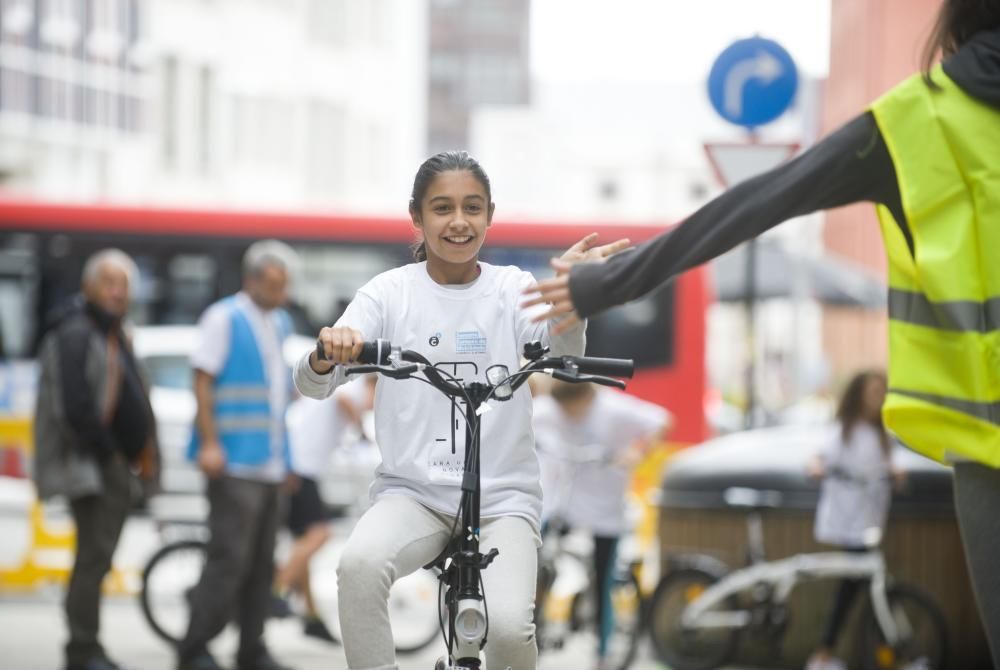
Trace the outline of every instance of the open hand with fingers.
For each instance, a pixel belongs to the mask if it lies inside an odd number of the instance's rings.
[[[540,304],[550,304],[549,310],[535,318],[535,321],[551,320],[555,321],[551,330],[552,335],[561,334],[577,326],[581,321],[573,303],[569,285],[569,273],[573,265],[583,262],[602,262],[610,256],[630,247],[630,240],[625,238],[603,245],[595,246],[598,238],[598,233],[591,233],[570,247],[561,257],[552,259],[550,264],[557,274],[554,278],[541,281],[525,290],[525,294],[535,296],[523,303],[522,307],[529,307]]]

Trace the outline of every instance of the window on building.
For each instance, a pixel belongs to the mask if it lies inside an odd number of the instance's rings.
[[[26,40],[32,29],[35,19],[32,0],[0,0],[0,43],[9,44],[23,44]]]
[[[348,0],[310,0],[307,13],[307,34],[311,40],[320,44],[336,48],[342,48],[347,45],[349,37],[349,11]]]
[[[307,118],[308,141],[306,159],[307,183],[310,191],[320,197],[335,197],[344,192],[345,169],[344,164],[346,153],[344,145],[346,134],[346,113],[340,105],[321,100],[314,100],[309,103]]]
[[[44,49],[48,51],[65,52],[72,51],[80,37],[81,29],[78,22],[73,0],[43,0],[42,4],[43,8],[39,28],[40,39]]]
[[[160,112],[161,140],[161,155],[164,165],[170,168],[176,166],[178,148],[177,108],[178,83],[178,63],[175,57],[167,55],[162,64],[162,96]]]
[[[199,167],[204,174],[211,172],[213,127],[212,118],[214,111],[215,77],[211,68],[207,66],[200,67],[199,79]]]

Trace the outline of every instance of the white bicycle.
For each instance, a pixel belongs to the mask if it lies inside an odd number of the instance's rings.
[[[815,580],[863,579],[869,582],[868,600],[860,621],[855,663],[850,666],[870,670],[940,670],[946,666],[947,636],[944,617],[932,599],[914,587],[891,579],[875,537],[866,553],[830,552],[797,555],[770,562],[764,560],[761,511],[781,506],[781,493],[732,487],[724,492],[728,505],[747,509],[749,566],[729,572],[714,556],[695,554],[678,557],[674,566],[661,580],[651,600],[648,621],[653,645],[661,660],[676,670],[710,670],[728,662],[742,634],[761,636],[780,643],[789,619],[788,599],[793,589],[803,582]]]

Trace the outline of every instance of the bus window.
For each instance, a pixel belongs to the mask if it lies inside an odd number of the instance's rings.
[[[299,256],[300,270],[290,289],[292,301],[298,304],[304,311],[307,319],[312,326],[309,332],[315,332],[320,327],[333,324],[353,298],[357,290],[376,275],[386,270],[409,262],[405,247],[400,246],[341,244],[296,244],[292,245]]]
[[[587,355],[593,356],[631,358],[638,369],[673,365],[674,361],[675,309],[675,289],[673,283],[668,283],[644,297],[592,317],[588,320],[587,341]]]
[[[35,279],[36,273],[34,257],[31,252],[16,246],[0,249],[0,358],[13,357],[25,357],[30,353],[33,319],[32,311],[35,298]]]
[[[188,254],[182,253],[171,258],[168,263],[166,286],[160,289],[166,295],[159,322],[166,324],[183,324],[195,322],[204,308],[216,299],[215,290],[218,267],[214,258],[206,254]]]

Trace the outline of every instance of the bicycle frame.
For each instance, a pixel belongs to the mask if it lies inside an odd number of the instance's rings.
[[[543,358],[549,350],[536,342],[526,344],[524,353],[529,362],[511,375],[504,366],[492,366],[486,370],[488,383],[474,382],[464,384],[443,370],[437,368],[418,352],[394,348],[385,339],[366,344],[359,359],[366,364],[347,368],[347,374],[378,373],[397,379],[406,379],[421,371],[426,381],[450,398],[460,398],[465,401],[466,435],[464,471],[460,487],[462,494],[458,516],[462,525],[457,548],[453,549],[454,533],[441,554],[425,567],[440,566],[442,583],[447,585],[445,601],[448,611],[448,626],[444,637],[448,648],[447,665],[439,670],[458,668],[479,669],[481,665],[480,651],[486,646],[489,625],[487,605],[481,587],[481,574],[500,553],[496,548],[483,555],[479,549],[480,523],[480,461],[481,415],[491,408],[486,404],[491,400],[502,401],[510,398],[532,373],[543,372],[566,381],[591,382],[624,388],[624,382],[600,375],[606,372],[628,377],[632,375],[632,361],[566,356],[555,358]],[[317,356],[324,359],[322,345],[317,342]],[[590,369],[598,375],[579,374]]]
[[[880,551],[874,550],[864,554],[841,552],[828,552],[798,555],[779,560],[754,564],[730,573],[708,588],[686,607],[682,615],[682,626],[693,629],[726,628],[745,629],[751,625],[752,615],[748,609],[731,610],[726,608],[725,601],[739,593],[747,591],[762,584],[772,587],[772,603],[783,605],[796,585],[808,581],[849,578],[870,580],[870,595],[876,619],[889,644],[896,644],[902,637],[891,614],[886,593],[887,573],[884,558]]]

